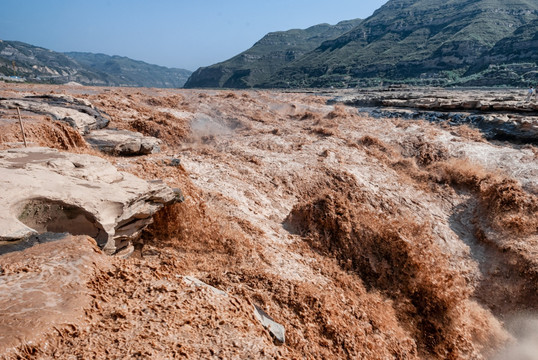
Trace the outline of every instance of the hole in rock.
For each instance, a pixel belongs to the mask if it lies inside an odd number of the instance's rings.
[[[39,233],[69,233],[73,235],[88,235],[95,239],[100,247],[106,243],[108,236],[94,216],[81,207],[65,203],[61,201],[46,199],[32,199],[22,204],[18,219],[27,226],[35,230]]]

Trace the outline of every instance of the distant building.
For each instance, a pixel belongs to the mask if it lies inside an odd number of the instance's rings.
[[[14,82],[25,82],[26,80],[26,78],[17,76],[8,76],[0,75],[0,80]]]

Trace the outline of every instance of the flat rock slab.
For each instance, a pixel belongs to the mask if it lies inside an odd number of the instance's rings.
[[[538,112],[538,103],[534,97],[528,100],[526,98],[526,90],[511,89],[487,91],[483,90],[461,89],[417,88],[410,88],[404,89],[359,89],[358,91],[334,98],[331,102],[340,102],[348,105],[361,106],[390,107],[403,107],[437,111],[468,111],[521,113],[525,114]]]
[[[75,326],[81,323],[84,318],[84,310],[89,304],[91,299],[88,285],[97,271],[107,269],[107,257],[100,252],[94,240],[86,236],[67,236],[60,240],[43,244],[39,244],[19,252],[14,252],[0,256],[0,356],[13,355],[19,349],[27,344],[31,346],[42,342],[43,338],[55,328],[71,325]]]
[[[391,91],[387,89],[383,90],[367,89],[334,98],[328,103],[341,103],[358,107],[359,111],[368,113],[377,118],[388,118],[421,119],[436,122],[445,121],[451,125],[467,124],[480,130],[488,140],[494,140],[507,141],[520,144],[538,144],[538,102],[533,98],[526,102],[525,91],[517,90],[477,90],[461,89],[455,90],[431,88],[409,88],[405,90]]]
[[[260,322],[270,333],[279,343],[284,344],[285,342],[285,328],[280,324],[276,322],[264,311],[258,306],[254,305],[254,315]]]
[[[156,153],[160,151],[161,140],[153,137],[145,136],[137,132],[125,130],[102,129],[100,130],[95,130],[85,136],[85,140],[93,147],[104,153],[115,156],[131,156],[146,155],[152,153]]]
[[[79,99],[68,95],[64,95],[48,94],[50,95],[31,96],[15,99],[0,98],[0,108],[11,109],[19,108],[23,110],[42,115],[49,116],[54,120],[62,121],[66,122],[82,134],[85,134],[92,130],[99,129],[106,127],[110,120],[101,112],[88,101],[84,99]]]
[[[0,204],[0,242],[24,239],[37,233],[68,233],[76,235],[88,235],[94,238],[106,253],[111,254],[128,245],[153,220],[152,215],[165,205],[175,201],[179,198],[174,191],[160,181],[148,182],[128,173],[121,172],[104,159],[90,155],[69,153],[47,148],[28,148],[0,151]]]

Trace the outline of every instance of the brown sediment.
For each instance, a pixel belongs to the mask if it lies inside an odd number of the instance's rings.
[[[34,352],[27,357],[99,357],[284,358],[385,359],[389,358],[468,359],[488,358],[511,338],[502,322],[513,313],[537,310],[537,196],[528,190],[537,186],[536,149],[531,145],[521,149],[485,143],[473,130],[440,127],[420,121],[378,120],[359,115],[353,108],[326,105],[323,96],[263,91],[220,91],[129,89],[96,89],[84,96],[113,118],[110,126],[135,130],[160,138],[167,144],[163,154],[113,160],[122,169],[149,180],[160,179],[184,192],[185,201],[162,209],[140,239],[130,260],[110,259],[112,270],[102,270],[91,282],[92,303],[85,308],[85,320],[75,327],[64,326],[50,332],[45,342],[23,351]],[[255,304],[286,328],[286,343],[279,346],[255,320],[250,309]],[[187,274],[228,293],[228,298],[190,285],[182,279]],[[168,166],[169,156],[180,157],[181,166]]]
[[[538,234],[538,197],[524,190],[518,181],[501,173],[493,173],[486,170],[479,165],[464,159],[451,159],[447,161],[440,162],[431,167],[432,174],[436,181],[449,183],[454,186],[463,186],[473,191],[476,195],[480,205],[482,221],[494,230],[496,234],[505,235],[509,238],[515,236],[527,237]]]
[[[178,94],[168,95],[159,93],[148,96],[143,94],[137,90],[131,90],[126,93],[116,92],[94,95],[88,97],[96,106],[102,109],[106,109],[106,113],[110,116],[112,120],[109,127],[115,127],[139,132],[145,135],[156,137],[164,141],[165,144],[175,145],[179,145],[189,134],[188,124],[189,120],[177,114],[184,112],[188,112],[188,107],[184,102],[184,98]],[[167,108],[170,112],[162,111]]]
[[[468,230],[473,232],[475,241],[488,258],[482,264],[484,279],[476,290],[476,294],[494,313],[504,319],[519,312],[536,311],[538,296],[538,262],[536,250],[538,243],[538,197],[524,190],[519,182],[503,173],[493,173],[474,163],[460,159],[455,159],[437,164],[432,169],[436,181],[447,182],[454,186],[469,189],[472,195],[467,205],[471,211],[466,211],[471,225]]]
[[[308,191],[304,200],[293,208],[287,220],[287,225],[307,238],[308,242],[326,256],[337,258],[344,269],[356,272],[360,280],[371,290],[376,289],[385,293],[394,300],[399,320],[417,341],[422,354],[431,353],[441,357],[454,359],[471,356],[474,351],[473,340],[476,336],[475,332],[484,331],[462,321],[459,317],[470,316],[466,302],[472,291],[461,275],[451,270],[446,257],[435,244],[427,224],[422,224],[404,217],[389,217],[387,213],[396,213],[396,209],[386,209],[382,214],[369,204],[367,194],[362,193],[360,187],[349,174],[328,172],[326,180],[322,179],[316,187]]]
[[[85,323],[85,310],[91,302],[90,284],[97,274],[108,269],[109,265],[105,255],[99,251],[94,240],[85,236],[63,238],[54,243],[44,243],[25,250],[0,256],[1,273],[0,284],[0,330],[0,358],[36,358],[42,354],[42,346],[51,335],[58,336],[55,329],[60,328],[76,328]]]
[[[84,148],[87,146],[80,133],[67,124],[59,121],[53,121],[47,117],[24,114],[24,127],[27,140],[31,145],[45,146],[62,150],[73,150],[79,148]],[[18,146],[15,143],[23,141],[21,130],[19,125],[14,123],[7,118],[0,111],[0,120],[2,120],[2,134],[0,137],[0,148],[8,148]]]

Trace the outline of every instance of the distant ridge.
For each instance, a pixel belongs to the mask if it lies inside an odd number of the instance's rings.
[[[198,69],[188,80],[184,87],[221,87],[242,88],[253,87],[269,79],[275,71],[288,63],[300,58],[317,47],[324,41],[338,37],[358,25],[363,20],[355,19],[341,22],[335,25],[321,24],[304,29],[294,29],[286,31],[273,32],[266,35],[249,49],[238,55],[226,61],[211,66]]]
[[[172,69],[135,60],[124,57],[99,54],[73,52],[69,53],[61,53],[21,42],[0,40],[0,75],[25,77],[28,81],[61,84],[71,82],[75,82],[85,85],[112,86],[126,86],[176,88],[182,87],[189,76],[193,72],[182,69]]]
[[[83,52],[69,52],[64,53],[86,68],[98,74],[102,74],[110,82],[121,85],[147,87],[176,88],[182,87],[192,72],[187,70],[171,68],[149,64],[142,61],[133,60],[127,57],[113,56]]]
[[[233,65],[237,63],[237,56],[226,62],[197,70],[188,81],[187,85],[203,86],[207,84],[213,86],[278,88],[325,87],[349,87],[378,85],[384,83],[404,83],[422,85],[514,85],[518,86],[527,84],[538,70],[537,61],[536,35],[538,31],[538,0],[390,0],[371,16],[344,33],[322,42],[313,49],[289,61],[280,63],[280,67],[271,71],[269,76],[260,77],[246,76],[247,72],[254,73],[257,63],[234,70]],[[283,49],[282,44],[274,42],[273,47],[266,46],[265,53],[277,53]],[[225,74],[235,74],[241,81],[222,81]],[[242,54],[249,55],[253,48]]]

